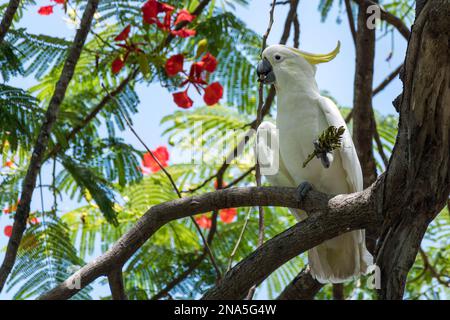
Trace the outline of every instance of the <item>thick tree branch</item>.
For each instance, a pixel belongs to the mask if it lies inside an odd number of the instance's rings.
[[[127,300],[127,297],[125,292],[123,280],[122,271],[119,267],[118,269],[113,269],[108,275],[108,279],[109,285],[112,295],[112,299],[115,300]]]
[[[45,115],[45,119],[38,136],[30,161],[26,176],[23,182],[22,191],[19,204],[14,219],[12,234],[9,240],[4,260],[0,270],[0,291],[2,290],[8,276],[14,264],[19,247],[29,214],[31,201],[33,192],[36,185],[36,179],[41,167],[52,129],[58,117],[60,106],[64,98],[69,83],[73,76],[75,68],[91,26],[92,19],[97,7],[99,0],[89,0],[80,23],[80,27],[77,32],[71,48],[65,62],[59,79]]]
[[[370,190],[356,194],[338,196],[334,197],[315,191],[310,191],[303,201],[299,201],[296,188],[278,187],[249,187],[245,188],[232,188],[196,196],[179,199],[154,206],[142,216],[139,220],[111,249],[101,256],[83,267],[71,277],[39,298],[44,299],[67,299],[74,295],[80,289],[71,289],[73,279],[79,279],[82,288],[101,276],[107,275],[112,270],[123,264],[161,227],[170,221],[202,213],[233,207],[270,206],[279,206],[304,209],[311,213],[310,218],[269,241],[253,254],[259,257],[261,253],[269,250],[270,254],[258,265],[253,264],[253,268],[261,270],[254,274],[250,275],[241,288],[241,292],[244,296],[253,284],[258,283],[257,279],[266,277],[276,265],[268,266],[273,263],[278,264],[282,263],[325,240],[354,228],[360,228],[366,225],[375,223],[380,220],[372,213],[371,208],[373,204]],[[257,262],[249,256],[244,264],[246,268],[251,268],[250,264]],[[338,223],[329,223],[337,214],[341,217]],[[280,255],[280,247],[290,247],[285,254]],[[234,275],[236,268],[241,269],[242,262],[230,271]],[[291,247],[291,242],[298,243]],[[219,283],[225,283],[229,281],[223,280]],[[230,273],[225,276],[228,280]],[[273,261],[274,256],[279,256]]]
[[[0,44],[3,42],[4,38],[8,31],[13,21],[14,16],[20,4],[20,0],[10,0],[10,1],[6,9],[2,19],[0,23]]]
[[[313,247],[318,245],[326,239],[330,239],[349,231],[359,229],[364,229],[370,226],[376,226],[381,220],[381,216],[373,214],[374,202],[379,184],[375,184],[361,193],[339,196],[329,199],[326,209],[318,207],[305,209],[309,214],[308,218],[268,241],[238,264],[222,278],[218,285],[210,290],[204,295],[203,299],[242,299],[252,285],[260,283],[264,280],[274,271],[286,262]]]
[[[208,245],[203,247],[203,250],[199,257],[198,257],[193,261],[189,264],[187,269],[167,284],[164,288],[154,295],[151,299],[153,300],[157,300],[169,294],[170,290],[171,290],[183,281],[202,263],[204,259],[208,254],[208,248],[210,248],[214,239],[217,230],[217,226],[218,210],[214,211],[211,219],[212,221],[211,227],[209,230],[208,235],[206,240]],[[217,183],[218,189],[224,189],[219,186],[223,186],[223,176],[219,176],[216,181]]]
[[[315,296],[320,290],[324,285],[320,283],[311,276],[309,269],[304,269],[299,273],[283,291],[277,298],[279,300],[313,300]]]

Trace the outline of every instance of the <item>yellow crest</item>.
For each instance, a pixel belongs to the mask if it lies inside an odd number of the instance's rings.
[[[339,40],[336,47],[332,52],[325,54],[313,54],[306,52],[300,50],[295,48],[288,48],[292,51],[306,59],[309,63],[314,65],[328,62],[332,60],[336,57],[340,50],[340,42]]]

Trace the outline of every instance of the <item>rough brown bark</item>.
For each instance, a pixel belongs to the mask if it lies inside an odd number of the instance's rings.
[[[227,284],[236,289],[233,284],[238,284],[238,291],[241,295],[230,294],[225,296],[237,298],[245,296],[252,285],[260,282],[279,266],[295,256],[327,239],[334,237],[339,234],[368,225],[380,223],[378,217],[372,213],[374,205],[370,188],[360,193],[333,197],[316,191],[310,191],[303,200],[299,201],[296,188],[278,187],[249,187],[227,189],[192,197],[179,199],[154,206],[123,236],[114,244],[110,250],[98,258],[84,266],[71,277],[41,297],[41,299],[68,299],[80,290],[72,288],[72,279],[79,279],[82,288],[101,276],[107,275],[112,270],[122,265],[161,227],[170,221],[202,213],[233,207],[278,206],[297,208],[303,208],[310,213],[310,218],[300,223],[267,242],[256,251],[248,258],[233,268],[220,283]],[[227,280],[236,276],[243,281]],[[340,216],[339,222],[335,222],[336,215]],[[242,270],[252,270],[248,274]]]
[[[376,168],[376,164],[373,153],[373,145],[372,141],[374,126],[374,120],[372,116],[372,97],[375,45],[375,29],[369,29],[366,24],[369,17],[367,13],[368,2],[363,2],[359,5],[358,20],[358,28],[356,36],[356,61],[354,87],[353,112],[353,139],[361,165],[364,179],[364,187],[371,185],[375,180],[377,175]]]
[[[51,99],[45,115],[45,119],[39,132],[30,161],[28,169],[22,186],[22,190],[20,200],[14,219],[12,234],[8,242],[7,248],[4,260],[0,269],[0,291],[2,290],[8,276],[14,264],[19,247],[29,214],[32,196],[36,183],[36,179],[40,170],[52,128],[56,121],[59,112],[60,106],[64,98],[69,83],[73,76],[75,68],[91,26],[92,19],[97,7],[99,0],[89,0],[82,17],[80,27],[77,32],[74,40],[62,70],[61,75],[56,85],[54,93]]]
[[[387,214],[377,249],[377,264],[381,269],[381,278],[382,288],[380,294],[381,299],[402,299],[407,274],[414,261],[424,234],[428,225],[446,204],[450,188],[449,152],[450,146],[450,45],[450,1],[428,0],[424,6],[414,25],[404,66],[404,89],[400,101],[400,117],[399,132],[394,152],[396,156],[391,159],[387,172],[384,198],[380,199],[380,208]]]
[[[127,298],[124,287],[123,277],[121,268],[119,268],[111,271],[108,275],[108,279],[109,285],[112,295],[112,299],[115,300],[127,300]]]
[[[351,5],[350,0],[345,0],[345,4],[348,22],[352,37],[355,44],[356,44],[356,28],[354,19],[353,12]]]
[[[202,299],[242,299],[252,285],[260,283],[275,270],[286,262],[313,247],[327,240],[349,231],[378,225],[380,216],[373,214],[374,198],[378,184],[374,184],[372,187],[358,193],[347,195],[341,195],[328,200],[328,208],[324,211],[319,213],[316,209],[322,210],[318,208],[304,209],[310,214],[308,218],[268,241],[238,264],[225,275],[218,284],[204,295]]]
[[[20,2],[20,0],[11,0],[8,5],[6,9],[3,17],[0,23],[0,44],[1,44],[11,25],[15,14],[19,6]]]
[[[332,290],[333,300],[345,300],[344,291],[344,285],[341,283],[337,284],[333,284],[332,286]]]
[[[312,277],[308,269],[304,269],[296,276],[277,298],[279,300],[313,300],[315,296],[320,290],[324,286]]]

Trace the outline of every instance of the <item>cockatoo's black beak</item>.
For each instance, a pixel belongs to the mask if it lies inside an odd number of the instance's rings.
[[[259,81],[265,84],[273,84],[275,81],[275,75],[273,71],[273,69],[269,61],[265,58],[258,63],[257,69],[258,81]]]

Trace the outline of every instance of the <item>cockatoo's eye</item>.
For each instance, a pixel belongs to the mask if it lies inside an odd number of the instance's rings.
[[[277,55],[274,56],[274,59],[277,61],[281,61],[282,57],[281,56],[277,54]]]

